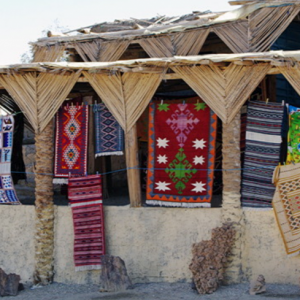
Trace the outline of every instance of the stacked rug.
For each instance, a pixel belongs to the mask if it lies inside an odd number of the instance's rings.
[[[276,191],[272,203],[277,221],[279,226],[284,243],[287,255],[299,254],[300,248],[300,163],[288,165],[278,166],[275,170],[273,179],[276,186]]]
[[[275,187],[272,183],[272,175],[275,168],[278,164],[280,159],[281,131],[282,122],[283,118],[284,106],[278,103],[268,103],[257,101],[249,101],[246,130],[246,143],[245,156],[242,177],[242,185],[241,196],[242,205],[245,207],[270,208],[272,199],[275,191]]]
[[[14,119],[12,115],[0,117],[0,203],[20,204],[20,203],[17,197],[12,178],[11,173],[11,161],[13,146]]]
[[[83,177],[74,177],[69,178],[68,187],[68,195],[72,210],[74,229],[74,254],[75,270],[79,271],[97,269],[101,269],[101,255],[105,254],[104,220],[102,202],[102,192],[101,175],[91,175]]]
[[[67,177],[74,175],[85,175],[87,172],[87,154],[88,132],[88,105],[66,105],[61,107],[56,115],[56,126],[55,147],[54,178],[53,183],[63,184],[68,182]]]
[[[150,205],[154,205],[180,207],[210,207],[212,194],[215,156],[215,148],[217,117],[206,105],[198,99],[196,103],[187,103],[184,101],[178,104],[172,103],[151,103],[149,113],[149,149],[146,204]]]
[[[123,155],[124,141],[124,134],[123,130],[114,117],[109,111],[103,103],[95,104],[93,108],[94,112],[95,126],[95,156],[118,155]]]

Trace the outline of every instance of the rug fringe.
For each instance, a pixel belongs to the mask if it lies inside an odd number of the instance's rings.
[[[122,155],[125,153],[122,151],[115,151],[111,152],[107,152],[99,153],[95,154],[96,159],[98,157],[104,156],[115,155]]]
[[[66,178],[54,178],[53,181],[54,184],[68,184],[68,179]]]
[[[271,207],[242,207],[243,210],[248,211],[271,211],[274,209]]]
[[[6,204],[18,205],[22,205],[22,204],[18,199],[18,202],[10,202]]]
[[[300,251],[299,251],[286,255],[289,257],[294,257],[300,254]]]
[[[103,267],[100,265],[89,265],[85,266],[75,267],[75,270],[76,272],[81,271],[95,270],[99,270]]]
[[[72,203],[71,206],[72,207],[85,206],[93,204],[102,204],[102,200],[98,200],[94,201],[83,202],[77,203]]]
[[[209,203],[188,203],[180,202],[182,203],[162,201],[154,200],[146,200],[146,204],[151,205],[158,205],[164,207],[172,207],[195,208],[207,208],[211,207],[211,204]]]

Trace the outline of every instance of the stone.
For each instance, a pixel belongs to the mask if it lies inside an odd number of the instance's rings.
[[[263,275],[259,275],[257,279],[252,281],[251,281],[250,285],[249,294],[252,295],[260,294],[261,293],[266,292],[266,290],[265,279]]]
[[[193,275],[193,281],[199,294],[210,294],[216,291],[223,279],[224,267],[231,249],[234,239],[236,233],[232,223],[225,223],[222,227],[218,227],[212,230],[212,239],[207,241],[200,242],[193,245],[192,252],[193,256],[192,261],[189,267]]]
[[[0,267],[0,295],[1,297],[8,296],[16,296],[18,293],[20,281],[20,276],[16,274],[9,274],[7,275]]]
[[[132,284],[130,279],[127,273],[125,263],[119,256],[102,255],[101,258],[102,267],[100,277],[101,282],[100,283],[101,287],[100,288],[100,292],[115,292],[124,291],[132,288]]]

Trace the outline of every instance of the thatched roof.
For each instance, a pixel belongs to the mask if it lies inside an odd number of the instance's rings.
[[[68,36],[57,36],[42,38],[33,44],[35,54],[34,61],[59,61],[65,51],[78,55],[80,59],[87,62],[92,61],[115,61],[120,59],[127,49],[137,44],[149,57],[162,57],[198,55],[209,35],[214,33],[227,46],[229,51],[236,53],[268,51],[270,47],[294,19],[298,17],[300,9],[300,2],[295,0],[267,0],[265,1],[253,1],[235,10],[223,13],[197,12],[184,16],[169,18],[165,17],[146,20],[117,20],[111,23],[103,23],[88,28],[80,28],[79,31],[86,33]],[[242,2],[248,3],[250,1],[237,1]]]
[[[299,66],[300,58],[300,51],[272,51],[267,53],[222,54],[182,57],[143,59],[109,62],[71,63],[63,62],[59,63],[49,62],[4,66],[0,66],[0,85],[5,88],[23,112],[36,132],[42,131],[50,121],[77,82],[88,82],[127,133],[130,130],[146,107],[158,88],[163,79],[181,79],[189,85],[225,123],[230,122],[256,87],[267,74],[283,74],[295,89],[300,94],[300,70]]]
[[[100,38],[104,40],[129,39],[135,39],[139,37],[158,35],[174,32],[179,32],[195,28],[207,27],[229,22],[233,22],[245,19],[251,14],[257,10],[266,7],[280,7],[285,6],[300,5],[299,0],[262,0],[254,1],[229,1],[233,4],[247,4],[235,10],[226,12],[214,12],[208,11],[202,12],[196,11],[190,14],[172,17],[164,16],[159,16],[148,19],[137,19],[133,18],[128,20],[116,20],[113,22],[103,22],[98,24],[92,25],[69,31],[60,35],[56,33],[52,36],[51,32],[48,33],[49,37],[37,39],[39,41],[31,43],[34,45],[41,46],[46,44],[48,45],[65,42],[85,41]],[[82,33],[77,35],[67,35],[71,33],[75,32]]]
[[[5,74],[10,74],[16,72],[36,71],[43,72],[51,72],[53,73],[61,71],[80,71],[85,70],[91,72],[89,73],[104,71],[111,72],[118,71],[125,72],[148,73],[152,73],[156,70],[160,73],[162,69],[167,69],[176,66],[188,66],[205,65],[223,63],[229,63],[233,62],[240,65],[245,64],[249,65],[261,62],[269,62],[273,66],[289,65],[291,66],[300,61],[300,51],[283,51],[273,51],[258,53],[243,53],[221,54],[215,54],[192,56],[188,56],[184,57],[180,56],[161,58],[137,59],[111,62],[41,62],[25,64],[4,65],[0,66],[0,73]]]

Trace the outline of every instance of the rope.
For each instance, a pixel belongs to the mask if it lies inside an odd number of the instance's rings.
[[[260,167],[252,167],[244,168],[224,169],[199,169],[193,168],[187,170],[206,171],[215,171],[219,172],[226,171],[237,171],[248,170],[265,169],[269,169],[273,170],[275,168],[273,167],[267,167],[269,166],[263,167],[264,166]],[[102,173],[97,172],[93,174],[106,175],[121,172],[123,172],[129,170],[150,170],[148,169],[155,170],[164,170],[167,168],[146,168],[134,167],[130,167],[128,168],[120,169]],[[22,173],[37,175],[53,176],[56,174],[52,173],[41,173],[29,172],[25,172],[11,171],[11,173],[13,173],[24,174]],[[188,169],[173,169],[171,168],[167,170],[174,171],[184,171]],[[87,173],[87,175],[92,175],[91,173]]]

